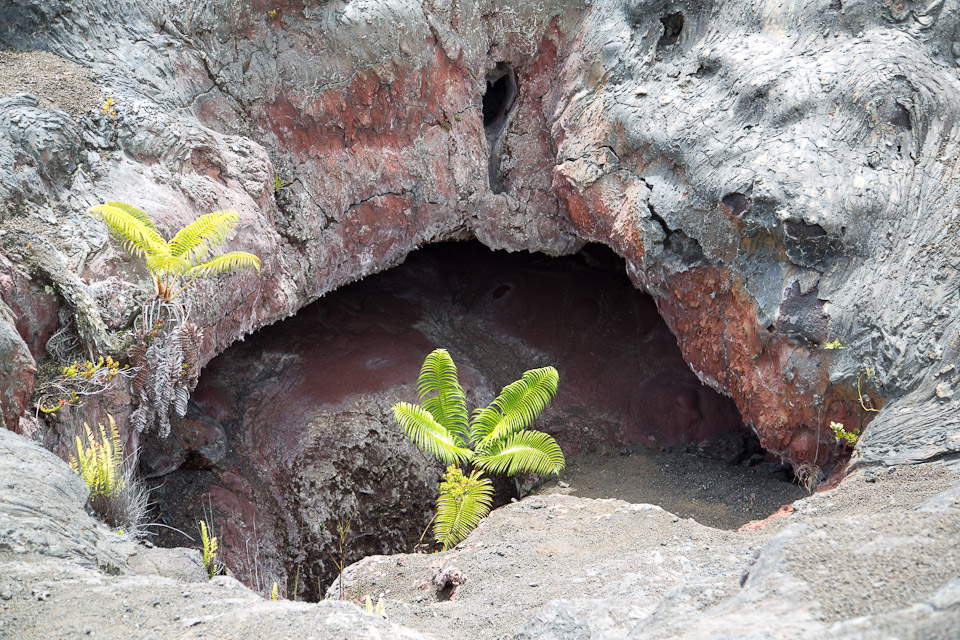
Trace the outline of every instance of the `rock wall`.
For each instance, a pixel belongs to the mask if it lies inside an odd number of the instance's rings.
[[[74,71],[62,83],[77,90],[36,99],[9,81],[0,102],[0,192],[5,227],[0,245],[14,267],[51,286],[75,311],[81,337],[91,352],[117,346],[96,311],[88,286],[111,275],[146,287],[146,272],[109,243],[103,228],[82,215],[86,207],[109,198],[134,202],[172,231],[209,209],[236,208],[242,220],[229,245],[262,255],[264,271],[194,285],[193,318],[205,327],[204,362],[254,329],[280,319],[345,283],[392,266],[421,244],[473,235],[490,247],[569,254],[587,241],[604,242],[626,259],[633,283],[652,294],[692,368],[703,381],[731,397],[766,447],[793,462],[829,466],[841,453],[825,424],[866,425],[877,414],[858,447],[863,462],[910,462],[956,451],[958,329],[960,325],[955,164],[959,79],[954,55],[957,8],[946,3],[872,1],[807,3],[682,1],[545,3],[347,2],[225,0],[156,2],[31,0],[0,7],[0,47],[51,52]],[[24,366],[5,376],[4,422],[13,427],[26,406],[31,374]],[[484,119],[483,94],[506,73],[517,94]],[[115,99],[116,118],[98,113],[97,92]],[[52,321],[49,312],[21,336],[29,342]],[[4,292],[8,307],[27,308],[21,294]],[[844,339],[850,348],[826,352],[824,343]]]

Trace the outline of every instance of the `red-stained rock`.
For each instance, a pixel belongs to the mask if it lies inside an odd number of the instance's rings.
[[[15,319],[13,313],[4,302],[0,299],[0,354],[4,354],[0,366],[0,418],[7,429],[17,431],[20,423],[20,418],[29,406],[29,399],[33,390],[36,367],[34,360],[14,324]]]
[[[57,300],[50,290],[46,288],[19,266],[11,262],[4,256],[0,255],[0,296],[10,309],[14,316],[16,329],[29,348],[32,356],[36,359],[44,358],[46,343],[59,324]]]

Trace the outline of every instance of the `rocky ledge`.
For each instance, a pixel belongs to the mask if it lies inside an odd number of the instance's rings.
[[[139,547],[98,523],[83,510],[86,494],[82,482],[59,459],[21,436],[0,430],[0,631],[4,638],[102,637],[215,638],[279,637],[330,638],[446,638],[464,635],[480,639],[543,640],[559,638],[786,638],[812,634],[824,638],[950,638],[960,624],[960,548],[960,467],[942,462],[855,472],[836,488],[796,502],[792,513],[733,531],[714,530],[651,505],[550,494],[530,497],[495,511],[462,545],[445,553],[369,557],[347,569],[341,587],[350,600],[384,596],[386,619],[363,613],[354,603],[327,600],[316,604],[266,600],[228,576],[206,581],[197,551]],[[327,595],[339,597],[341,584],[335,582]]]

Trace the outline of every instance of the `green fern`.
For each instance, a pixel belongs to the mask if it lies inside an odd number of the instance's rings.
[[[83,423],[87,444],[83,443],[80,436],[76,436],[77,456],[72,456],[69,463],[71,468],[80,475],[90,491],[92,502],[118,496],[124,487],[123,463],[123,449],[118,429],[112,416],[108,415],[109,423],[109,431],[100,423],[98,439],[87,423]]]
[[[483,476],[481,470],[474,470],[467,478],[458,467],[452,465],[447,469],[440,486],[434,531],[434,535],[438,543],[442,545],[442,550],[447,550],[462,541],[479,523],[490,512],[494,490],[491,481]]]
[[[458,434],[462,440],[468,433],[468,418],[465,394],[458,381],[458,372],[452,359],[446,349],[437,349],[426,356],[418,381],[418,399],[421,406],[433,415],[434,419],[449,431]]]
[[[417,405],[401,402],[393,406],[394,417],[405,433],[418,447],[447,463],[469,462],[473,458],[473,453],[456,433],[450,431],[437,421],[431,413]]]
[[[219,557],[219,549],[218,538],[213,534],[212,527],[208,528],[205,520],[200,520],[198,523],[201,534],[202,549],[204,566],[210,578],[218,574],[221,568]]]
[[[495,441],[491,447],[475,458],[474,462],[477,467],[491,473],[511,476],[521,472],[531,472],[540,475],[547,475],[557,472],[564,467],[565,461],[560,447],[552,437],[544,433],[530,430],[524,430],[513,434],[505,439]]]
[[[476,411],[471,426],[471,436],[477,443],[477,451],[486,451],[492,446],[516,432],[523,430],[541,414],[556,393],[559,380],[558,372],[552,367],[546,367],[525,372],[521,379],[506,386],[495,400],[486,408]]]
[[[527,428],[542,413],[557,392],[559,376],[555,368],[546,367],[525,372],[520,380],[506,386],[489,406],[475,411],[468,423],[465,395],[459,381],[456,367],[446,349],[437,349],[426,356],[417,381],[418,405],[400,402],[393,406],[394,417],[405,433],[420,449],[450,464],[440,488],[434,527],[435,538],[446,549],[462,540],[489,511],[492,492],[490,481],[482,476],[482,471],[510,475],[527,472],[543,475],[557,473],[566,466],[563,454],[553,436]],[[477,468],[466,479],[455,465],[473,463]]]
[[[146,265],[152,276],[157,296],[165,300],[172,300],[197,278],[250,268],[260,271],[260,259],[253,254],[235,251],[207,259],[213,250],[224,242],[239,218],[237,212],[230,210],[218,211],[204,215],[182,229],[169,242],[162,237],[153,222],[145,212],[126,203],[111,201],[93,207],[87,212],[106,223],[109,230],[133,256],[145,258]]]

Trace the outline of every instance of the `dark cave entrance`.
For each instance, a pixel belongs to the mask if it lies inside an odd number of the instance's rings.
[[[489,152],[488,170],[490,187],[493,193],[504,193],[507,189],[501,171],[502,135],[517,99],[518,89],[515,71],[508,64],[500,62],[487,76],[485,91],[482,102],[483,124]]]
[[[782,502],[762,503],[772,477],[783,468],[769,460],[744,425],[733,402],[701,384],[685,363],[651,297],[634,289],[626,276],[623,261],[604,246],[589,245],[576,255],[554,259],[541,254],[493,252],[477,242],[435,244],[411,254],[402,265],[335,291],[288,319],[263,329],[219,355],[204,369],[187,417],[174,426],[174,436],[145,448],[142,464],[158,478],[156,521],[191,532],[203,516],[214,521],[231,571],[254,589],[267,594],[275,581],[290,598],[319,599],[337,572],[332,551],[338,547],[340,525],[350,522],[348,563],[368,555],[410,552],[431,517],[441,465],[420,454],[394,425],[390,408],[396,401],[416,401],[416,376],[426,353],[442,345],[455,358],[470,408],[487,404],[501,388],[529,369],[550,364],[560,371],[560,394],[533,427],[553,434],[567,454],[572,490],[552,481],[537,490],[571,491],[587,497],[621,497],[663,505],[668,510],[712,524],[706,516],[743,493],[742,521],[770,514]],[[727,494],[711,493],[707,485],[720,483],[725,473],[736,475]],[[168,532],[159,537],[160,544],[183,545],[182,537]],[[632,476],[654,477],[659,469],[662,486],[640,483]],[[617,495],[626,486],[635,493]]]
[[[684,26],[684,17],[682,13],[678,12],[674,12],[661,17],[661,23],[663,26],[663,33],[658,42],[658,48],[666,47],[674,45],[678,42]]]

